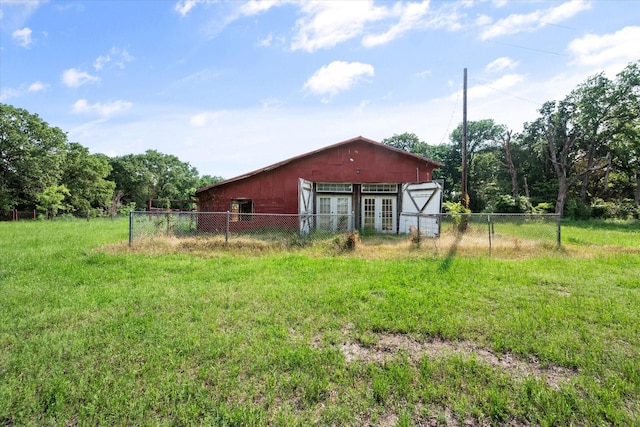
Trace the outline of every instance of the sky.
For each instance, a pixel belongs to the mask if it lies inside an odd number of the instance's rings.
[[[25,109],[67,133],[69,141],[80,143],[92,152],[116,156],[142,153],[151,149],[174,155],[198,169],[198,173],[229,178],[360,135],[377,141],[408,131],[430,145],[448,143],[451,132],[462,122],[464,69],[467,69],[467,120],[492,119],[515,132],[522,131],[524,123],[534,121],[543,102],[562,99],[587,78],[603,71],[611,79],[629,63],[640,60],[640,0],[512,1],[499,0],[429,1],[328,1],[94,0],[50,1],[0,0],[0,102]]]

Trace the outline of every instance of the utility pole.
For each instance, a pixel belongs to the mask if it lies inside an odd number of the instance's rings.
[[[463,85],[463,112],[462,135],[462,176],[461,185],[462,187],[461,202],[464,207],[468,209],[469,207],[469,203],[467,179],[467,68],[464,68]]]

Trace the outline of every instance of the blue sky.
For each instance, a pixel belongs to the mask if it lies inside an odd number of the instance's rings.
[[[26,109],[68,133],[70,141],[78,142],[98,154],[121,155],[153,149],[176,156],[196,167],[200,173],[229,178],[308,151],[360,135],[376,140],[411,131],[430,144],[444,143],[462,118],[463,69],[468,68],[468,120],[493,119],[519,133],[524,123],[535,119],[542,102],[562,98],[586,78],[601,71],[612,77],[630,62],[640,60],[640,1],[365,1],[275,1],[137,0],[44,1],[0,0],[0,102]]]

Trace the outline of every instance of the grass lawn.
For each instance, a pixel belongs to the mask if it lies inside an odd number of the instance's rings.
[[[0,223],[0,425],[310,425],[618,425],[640,425],[640,232],[637,223],[571,223],[563,227],[563,250],[551,249],[517,257],[434,250],[429,246],[398,245],[392,249],[363,242],[354,252],[340,252],[329,244],[287,251],[213,247],[206,250],[127,248],[127,220]]]

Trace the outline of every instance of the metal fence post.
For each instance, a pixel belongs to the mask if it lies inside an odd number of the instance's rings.
[[[417,242],[417,246],[420,247],[421,240],[420,219],[420,213],[418,213],[416,214],[417,230],[417,237],[416,235]]]
[[[492,246],[492,221],[491,216],[489,213],[487,216],[488,223],[487,221],[488,227],[489,244],[489,248],[491,252]]]
[[[226,213],[226,218],[225,237],[225,243],[228,243],[229,234],[230,218],[230,213],[228,210]]]
[[[557,230],[557,247],[560,248],[561,246],[561,218],[560,214],[556,214]]]
[[[132,246],[133,240],[133,216],[134,212],[130,210],[129,215],[129,246]]]

